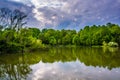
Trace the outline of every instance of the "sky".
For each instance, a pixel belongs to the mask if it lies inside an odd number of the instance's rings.
[[[12,9],[19,9],[27,14],[28,14],[27,21],[27,26],[31,27],[35,27],[41,29],[45,28],[62,29],[73,29],[78,30],[82,28],[84,28],[84,26],[98,25],[102,25],[107,23],[109,22],[117,24],[120,24],[120,0],[0,0],[0,8],[6,7]]]

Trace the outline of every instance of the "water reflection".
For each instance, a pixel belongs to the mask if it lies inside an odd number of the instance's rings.
[[[89,67],[85,65],[77,60],[78,61],[72,62],[68,62],[64,63],[62,62],[46,63],[46,64],[42,62],[39,62],[39,63],[32,66],[31,67],[33,70],[31,74],[27,77],[27,80],[120,80],[120,69],[118,68],[110,70],[109,70],[106,68],[101,67],[100,69],[100,67],[96,67],[96,68],[92,66],[89,66]]]
[[[42,51],[33,53],[17,54],[13,54],[1,55],[0,58],[0,79],[4,80],[21,80],[19,79],[26,80],[39,80],[37,79],[44,80],[85,80],[120,80],[120,62],[120,57],[119,52],[120,54],[120,49],[118,48],[99,48],[83,47],[67,48],[63,47],[65,48],[52,48],[48,51]]]
[[[31,68],[30,68],[28,63],[25,62],[24,57],[23,55],[2,55],[0,58],[0,80],[25,80],[28,73],[29,74],[31,72]]]

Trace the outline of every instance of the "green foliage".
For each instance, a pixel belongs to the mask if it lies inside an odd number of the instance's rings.
[[[106,43],[104,40],[103,45],[104,46],[114,47],[118,47],[119,46],[117,42],[112,42]]]
[[[108,43],[111,41],[116,42],[120,45],[120,27],[117,25],[109,23],[110,24],[105,25],[101,25],[100,27],[100,25],[98,26],[94,25],[90,27],[86,26],[83,30],[81,30],[78,32],[80,36],[80,43],[83,45],[89,45],[87,46],[94,45],[102,45],[104,41]]]
[[[13,52],[17,52],[22,50],[22,45],[16,43],[8,42],[4,40],[0,40],[0,47],[1,53],[8,53],[9,51],[9,53]]]
[[[118,45],[118,43],[114,42],[110,42],[109,41],[108,46],[113,47],[117,47]]]
[[[36,28],[29,28],[28,31],[31,32],[31,35],[36,38],[38,39],[39,33],[40,35],[40,30]]]
[[[52,45],[56,45],[56,38],[55,40],[54,36],[51,36],[49,40],[49,43]]]
[[[104,40],[103,42],[103,46],[107,46],[108,45]]]
[[[22,51],[26,49],[38,49],[39,47],[39,49],[44,47],[44,45],[43,45],[41,40],[39,39],[36,38],[38,37],[33,36],[33,33],[35,33],[34,30],[35,32],[34,28],[32,31],[32,27],[30,31],[30,29],[23,28],[18,32],[14,30],[9,29],[11,30],[7,29],[9,30],[4,30],[0,32],[1,37],[0,40],[0,53],[6,53],[10,52],[10,53]]]
[[[1,55],[0,58],[1,62],[0,64],[5,64],[3,65],[11,64],[15,64],[17,65],[18,63],[29,64],[29,65],[39,63],[37,62],[41,61],[45,63],[48,63],[63,62],[77,61],[81,61],[83,63],[87,66],[92,66],[97,67],[95,66],[99,67],[97,66],[104,68],[102,67],[110,69],[119,68],[120,66],[120,56],[119,54],[120,50],[119,48],[107,47],[102,47],[104,48],[98,47],[93,47],[95,48],[87,47],[71,47],[73,48],[65,47],[53,47],[55,48],[51,48],[47,51],[39,51],[31,52],[32,54],[27,53],[27,54],[22,55],[18,54],[6,55]]]
[[[73,38],[72,43],[76,45],[80,45],[80,40],[78,35],[75,35]]]
[[[118,25],[113,24],[109,23],[109,24],[98,26],[95,25],[91,26],[87,26],[83,29],[77,32],[74,30],[61,30],[47,29],[43,29],[41,32],[39,29],[35,28],[22,28],[18,31],[14,30],[15,29],[10,29],[8,28],[3,30],[2,28],[0,31],[0,37],[1,35],[0,42],[0,47],[1,51],[0,52],[3,52],[4,50],[13,51],[17,51],[27,49],[38,49],[46,47],[43,45],[71,45],[88,46],[94,46],[98,45],[109,46],[120,46],[120,26]]]

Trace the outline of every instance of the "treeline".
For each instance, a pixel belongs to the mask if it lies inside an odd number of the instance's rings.
[[[107,43],[112,43],[116,45],[114,46],[116,46],[120,45],[120,26],[115,24],[107,23],[109,24],[103,25],[95,26],[97,25],[89,26],[85,26],[84,29],[79,30],[78,32],[74,30],[63,30],[65,29],[61,30],[47,29],[43,29],[40,33],[36,33],[39,34],[38,37],[38,39],[43,40],[41,41],[45,44],[56,45],[71,45],[86,46],[102,45],[107,45]]]
[[[108,23],[105,25],[101,25],[95,26],[97,25],[89,26],[85,26],[84,29],[79,30],[78,32],[75,30],[62,30],[46,29],[40,30],[37,28],[29,28],[21,27],[26,23],[25,18],[26,20],[27,15],[19,10],[13,10],[13,11],[6,8],[1,8],[0,11],[0,53],[3,52],[23,51],[24,50],[27,48],[27,49],[32,50],[36,49],[45,48],[45,45],[55,45],[53,46],[58,45],[69,45],[86,46],[102,45],[109,46],[119,46],[120,44],[120,26],[115,24]]]
[[[62,30],[46,29],[40,30],[37,28],[22,28],[18,31],[11,29],[7,29],[9,28],[2,30],[1,28],[0,33],[0,37],[1,35],[0,42],[0,50],[3,51],[18,51],[24,49],[35,49],[44,48],[46,44],[47,45],[53,45],[51,46],[60,45],[69,45],[86,46],[97,46],[106,45],[106,46],[110,44],[112,46],[119,46],[120,44],[120,27],[118,25],[109,23],[110,24],[99,26],[94,25],[92,26],[87,26],[82,29],[79,31],[78,32],[74,30]]]
[[[16,52],[20,51],[21,53],[21,51],[30,50],[34,50],[43,48],[46,46],[43,45],[41,40],[36,38],[35,36],[34,38],[34,31],[31,31],[34,29],[29,29],[23,28],[19,30],[19,32],[14,30],[8,29],[2,30],[4,31],[0,30],[0,38],[1,36],[0,41],[0,51],[1,53],[12,52]]]

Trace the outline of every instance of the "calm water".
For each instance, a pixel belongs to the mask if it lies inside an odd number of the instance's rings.
[[[42,51],[33,53],[17,54],[12,54],[0,55],[0,80],[120,80],[120,49],[118,48],[93,48],[87,47],[67,48],[63,47],[65,48],[52,48],[48,51]]]

